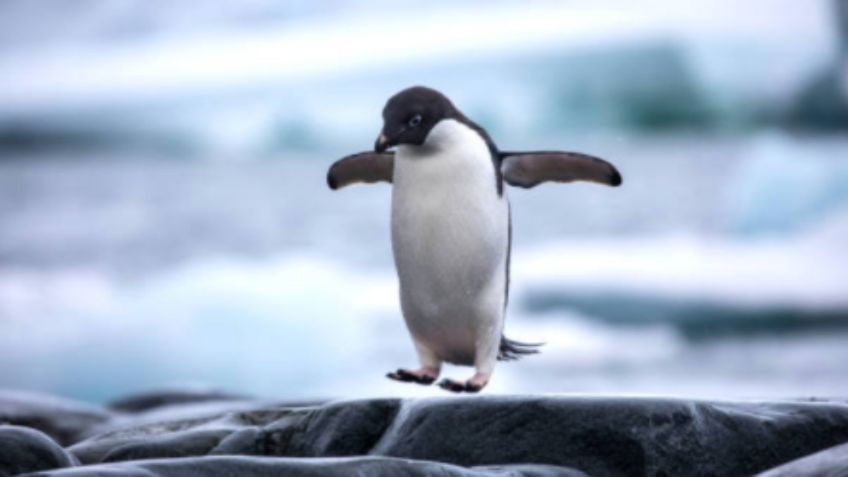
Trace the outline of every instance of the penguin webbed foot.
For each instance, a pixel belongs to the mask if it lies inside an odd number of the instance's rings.
[[[400,368],[393,372],[387,373],[386,377],[390,379],[402,382],[411,382],[424,385],[429,385],[436,381],[437,375],[433,375],[429,369],[422,369],[415,371],[411,371]]]
[[[439,387],[445,390],[456,393],[460,393],[464,392],[469,393],[476,393],[482,390],[486,383],[484,382],[479,382],[473,378],[467,381],[457,381],[447,378],[445,378],[438,383]]]

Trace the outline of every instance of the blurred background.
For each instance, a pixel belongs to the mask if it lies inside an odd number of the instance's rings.
[[[769,398],[848,395],[848,0],[775,0],[487,2],[294,1],[6,0],[0,4],[0,387],[40,391],[96,402],[143,390],[205,386],[239,393],[286,398],[442,394],[439,390],[389,382],[384,372],[417,363],[399,311],[389,237],[390,186],[374,184],[331,192],[325,185],[325,170],[336,158],[370,148],[380,128],[384,100],[404,87],[420,84],[438,88],[490,132],[501,149],[567,149],[598,155],[617,165],[625,179],[620,189],[581,183],[509,190],[514,222],[513,288],[506,333],[513,339],[548,342],[541,355],[497,367],[490,393],[548,392]],[[471,369],[447,367],[447,376],[465,377]]]

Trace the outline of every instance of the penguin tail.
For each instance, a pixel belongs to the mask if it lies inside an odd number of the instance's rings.
[[[500,361],[512,361],[517,360],[526,355],[536,354],[539,353],[539,347],[545,344],[543,343],[526,343],[512,340],[502,336],[500,343],[497,359]]]

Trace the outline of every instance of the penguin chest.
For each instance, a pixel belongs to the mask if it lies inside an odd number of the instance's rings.
[[[502,318],[504,301],[509,219],[507,197],[498,195],[495,172],[488,149],[482,140],[467,147],[454,147],[438,153],[416,155],[400,149],[396,157],[392,205],[392,240],[394,256],[400,282],[402,307],[410,331],[419,338],[431,342],[431,347],[452,349],[449,354],[456,354],[460,348],[471,352],[482,327],[489,329]]]

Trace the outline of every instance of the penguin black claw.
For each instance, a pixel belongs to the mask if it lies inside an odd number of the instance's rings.
[[[468,387],[466,383],[459,382],[446,378],[439,382],[439,387],[445,390],[456,393],[466,392],[468,391]],[[476,392],[475,390],[470,392]]]
[[[439,387],[445,390],[456,393],[460,393],[464,392],[469,393],[478,393],[483,389],[484,385],[473,383],[471,381],[461,382],[446,378],[439,382]]]
[[[412,382],[424,385],[431,385],[435,380],[435,378],[430,376],[421,376],[409,371],[400,368],[393,372],[387,373],[386,377],[390,379],[402,382]]]

